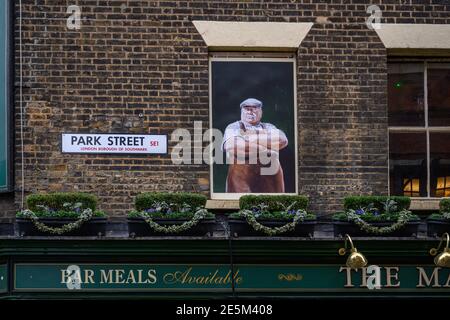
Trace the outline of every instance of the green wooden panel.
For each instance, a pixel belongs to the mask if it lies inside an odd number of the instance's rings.
[[[7,269],[7,265],[3,264],[1,265],[0,266],[0,293],[4,293],[7,292],[8,284],[8,278]]]
[[[8,1],[0,1],[0,12],[1,16],[0,23],[0,44],[1,42],[0,51],[0,191],[6,191],[9,186],[9,150],[8,146],[9,126],[9,110],[8,106],[9,100],[8,78],[9,58],[8,52],[9,48],[8,42],[9,38],[8,31],[9,31],[8,6]]]
[[[236,264],[232,272],[229,265],[195,264],[74,264],[50,264],[16,263],[15,268],[14,291],[43,292],[104,291],[114,292],[119,290],[138,291],[181,292],[179,291],[227,292],[231,291],[231,277],[235,279],[236,292],[321,292],[330,291],[346,293],[376,291],[383,294],[391,294],[395,292],[431,292],[450,293],[450,270],[430,266],[403,265],[391,266],[380,266],[380,289],[369,289],[363,282],[363,278],[368,279],[366,283],[372,283],[361,270],[351,270],[340,265],[248,265]],[[74,280],[80,285],[76,288],[72,286]]]

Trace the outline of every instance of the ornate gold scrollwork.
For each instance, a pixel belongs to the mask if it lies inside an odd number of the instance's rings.
[[[278,279],[281,281],[299,281],[303,280],[303,276],[300,274],[278,274]]]

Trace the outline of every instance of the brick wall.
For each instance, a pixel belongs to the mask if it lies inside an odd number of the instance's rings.
[[[374,31],[368,29],[365,24],[368,4],[378,4],[383,11],[383,23],[450,23],[450,1],[381,1],[295,1],[175,1],[87,0],[83,1],[23,0],[23,57],[24,129],[25,193],[76,190],[91,192],[100,197],[100,207],[113,216],[123,215],[131,206],[134,196],[141,191],[199,191],[209,194],[209,167],[205,165],[173,165],[169,156],[68,155],[60,153],[60,136],[62,132],[131,133],[149,133],[170,134],[175,128],[193,128],[193,122],[198,120],[209,126],[208,49],[192,24],[192,20],[309,22],[315,23],[298,52],[299,192],[311,196],[311,209],[320,213],[329,213],[339,208],[342,196],[358,193],[387,194],[387,137],[386,52]],[[16,55],[16,204],[20,204],[21,178],[19,80],[19,55]],[[77,3],[82,9],[82,26],[80,31],[69,31],[66,26],[66,7]],[[17,52],[19,48],[19,24],[17,19],[15,29]],[[19,18],[19,6],[16,0],[15,17]]]

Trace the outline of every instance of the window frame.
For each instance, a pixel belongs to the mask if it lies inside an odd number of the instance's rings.
[[[234,61],[267,62],[292,62],[293,66],[293,80],[294,110],[294,123],[295,177],[295,193],[236,193],[214,192],[213,161],[212,155],[210,155],[210,162],[209,166],[210,176],[210,195],[212,200],[237,200],[244,195],[298,195],[299,189],[299,185],[298,142],[298,127],[297,80],[297,54],[290,52],[285,52],[281,53],[277,52],[210,52],[208,57],[209,89],[209,129],[213,129],[213,119],[212,112],[213,108],[212,93],[212,62],[219,61]],[[210,141],[212,141],[212,136],[210,136]]]
[[[429,64],[434,64],[439,63],[446,66],[446,68],[450,69],[450,58],[438,58],[434,59],[428,58],[419,59],[415,58],[400,58],[396,59],[390,59],[386,62],[388,66],[391,63],[400,63],[404,62],[413,63],[423,63],[423,70],[424,108],[424,126],[389,126],[389,113],[387,118],[388,124],[387,136],[388,142],[388,194],[391,195],[391,188],[390,165],[391,161],[390,156],[390,133],[401,133],[416,132],[425,133],[426,139],[426,151],[427,181],[426,183],[427,197],[410,197],[413,199],[440,199],[440,197],[431,196],[431,169],[430,162],[431,164],[430,145],[430,133],[434,132],[439,133],[450,133],[450,123],[448,127],[438,126],[429,126],[428,101],[428,74]],[[387,105],[387,110],[389,110],[389,105]]]

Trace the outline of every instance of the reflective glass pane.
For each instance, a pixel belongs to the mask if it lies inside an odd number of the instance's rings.
[[[450,196],[450,133],[440,133],[430,132],[430,177],[431,197],[446,197]]]
[[[393,63],[388,65],[388,102],[389,126],[425,126],[424,115],[424,67],[423,63]]]
[[[391,195],[402,195],[418,197],[427,197],[427,177],[426,154],[426,135],[424,131],[423,133],[389,133],[389,143],[390,153],[389,157],[390,171],[390,191]]]
[[[419,197],[420,195],[420,180],[418,179],[412,179],[407,178],[403,179],[403,194],[404,196],[415,197]]]
[[[429,64],[427,75],[428,89],[428,100],[429,126],[450,126],[450,65]]]

